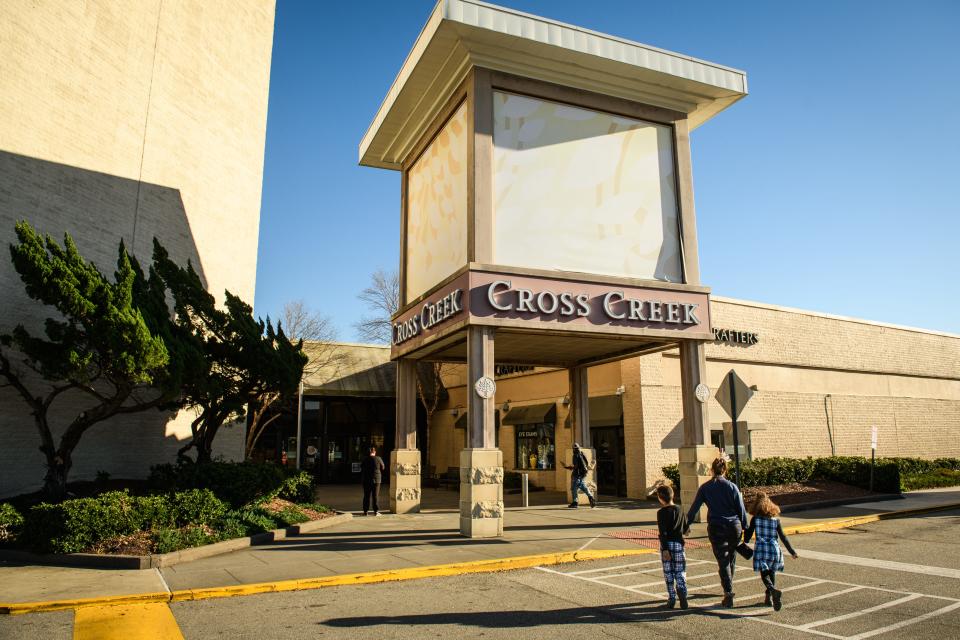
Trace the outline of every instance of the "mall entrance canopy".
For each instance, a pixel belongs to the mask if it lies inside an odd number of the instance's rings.
[[[680,345],[685,446],[680,452],[684,491],[695,490],[711,454],[705,398],[703,341],[711,340],[709,290],[700,283],[688,132],[746,94],[744,72],[488,4],[463,0],[440,0],[360,144],[360,163],[401,171],[400,309],[393,319],[392,357],[398,361],[396,450],[391,459],[391,509],[401,513],[419,510],[420,458],[416,446],[416,360],[465,361],[471,390],[468,405],[468,446],[461,454],[461,533],[477,537],[500,536],[503,527],[502,456],[494,446],[495,363],[568,367],[577,436],[590,456],[586,369],[590,365]]]

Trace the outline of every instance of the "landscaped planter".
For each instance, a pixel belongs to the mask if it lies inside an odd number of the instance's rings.
[[[161,554],[135,555],[82,553],[68,554],[39,554],[16,550],[0,550],[0,560],[55,565],[108,569],[146,569],[166,567],[227,553],[258,545],[266,544],[292,536],[314,532],[346,522],[354,516],[349,513],[340,513],[333,516],[243,537]]]

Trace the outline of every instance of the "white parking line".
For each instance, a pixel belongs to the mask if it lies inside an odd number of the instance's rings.
[[[893,570],[960,579],[960,569],[923,565],[912,563],[906,563],[884,560],[801,549],[798,553],[800,557],[830,562]]]
[[[808,634],[840,640],[862,640],[911,625],[960,609],[960,599],[942,596],[869,586],[796,574],[781,573],[782,576],[805,581],[780,590],[786,592],[824,584],[837,585],[844,588],[795,602],[785,603],[783,608],[793,608],[859,591],[876,591],[900,596],[893,600],[862,610],[813,621],[802,625],[792,625],[769,618],[770,610],[765,608],[751,611],[719,608],[719,602],[692,607],[702,611],[728,617],[744,618]],[[933,611],[919,615],[876,629],[849,636],[826,632],[818,628],[905,604],[922,598],[949,601],[947,605]],[[634,566],[643,566],[654,562],[648,562],[567,573],[544,567],[535,567],[543,572],[603,585],[658,600],[662,600],[666,594],[643,591],[638,587],[660,585],[661,581],[628,586],[605,582],[604,578],[617,577],[641,572],[631,572],[609,576],[586,577],[578,574],[621,569]],[[671,614],[669,610],[636,611],[633,615],[638,617]],[[764,593],[737,598],[737,602],[751,601],[764,597]],[[717,587],[717,584],[688,587],[688,592]],[[757,579],[754,575],[732,581],[736,584]],[[716,575],[711,573],[687,578],[694,579]],[[694,561],[700,564],[709,564],[709,561]]]
[[[658,564],[662,561],[658,560],[634,563],[609,567],[597,568],[566,573],[564,575],[575,575],[621,569],[638,566],[642,566],[654,564]]]

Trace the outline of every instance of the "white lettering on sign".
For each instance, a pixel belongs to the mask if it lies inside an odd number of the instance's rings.
[[[413,315],[405,321],[393,325],[393,344],[398,345],[419,335],[425,330],[429,329],[455,316],[463,310],[462,301],[462,289],[456,289],[437,301],[427,302],[421,308],[419,313]]]
[[[502,312],[510,311],[546,315],[558,314],[562,317],[578,316],[583,317],[589,316],[592,310],[589,295],[585,293],[562,292],[558,293],[549,291],[537,292],[524,288],[513,289],[510,280],[498,280],[489,285],[487,291],[487,301],[493,309]],[[685,325],[699,325],[700,321],[696,313],[699,304],[629,298],[621,291],[610,291],[603,296],[601,306],[604,313],[610,319]]]

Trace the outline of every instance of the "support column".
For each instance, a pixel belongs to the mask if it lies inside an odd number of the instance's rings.
[[[396,424],[395,447],[390,456],[391,483],[390,488],[390,510],[396,514],[420,512],[421,474],[421,460],[416,441],[416,361],[402,358],[397,363],[396,414]]]
[[[680,496],[682,505],[691,505],[700,486],[711,478],[710,465],[717,456],[717,449],[710,444],[709,435],[709,419],[707,402],[701,402],[696,396],[697,385],[705,384],[706,371],[704,343],[696,341],[681,341],[680,348],[681,383],[683,412],[683,446],[679,449]],[[702,507],[696,518],[702,522],[706,516],[706,508]]]
[[[494,380],[494,328],[471,326],[468,330],[468,348],[467,413],[468,447],[460,452],[460,534],[472,538],[500,537],[503,533],[503,473],[502,454],[495,444],[495,397],[483,398],[475,388],[476,381],[484,377]]]
[[[572,428],[574,441],[580,444],[581,449],[586,457],[589,465],[595,462],[595,453],[591,446],[589,402],[588,397],[588,369],[584,366],[577,366],[569,369],[569,383],[571,399]],[[567,498],[568,504],[573,502],[572,483],[572,471],[568,470],[565,475]],[[594,469],[589,471],[585,481],[593,495],[597,496],[597,488]],[[564,461],[565,466],[572,466],[573,456],[573,448],[565,450]]]

